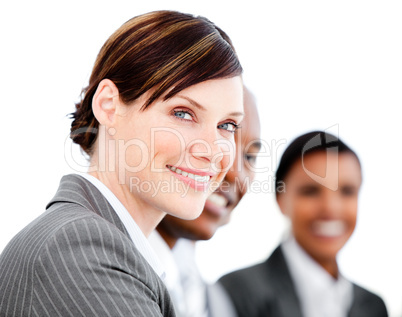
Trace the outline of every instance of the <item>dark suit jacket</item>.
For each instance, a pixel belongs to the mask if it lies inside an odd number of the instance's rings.
[[[300,303],[286,262],[280,247],[278,247],[266,261],[260,264],[247,268],[236,271],[222,277],[219,281],[230,295],[239,317],[310,317],[302,315]],[[384,317],[388,316],[386,308],[382,299],[376,295],[354,284],[353,283],[354,301],[347,317]]]
[[[47,211],[18,233],[4,250],[0,257],[0,316],[74,316],[139,316],[143,317],[164,316],[175,316],[170,298],[164,284],[132,242],[122,222],[102,194],[88,181],[77,175],[69,175],[62,178],[58,191],[47,207]]]

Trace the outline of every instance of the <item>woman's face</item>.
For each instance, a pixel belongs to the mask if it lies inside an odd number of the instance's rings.
[[[356,223],[358,204],[358,194],[361,183],[361,168],[355,156],[350,153],[328,153],[321,151],[305,155],[303,165],[300,159],[293,165],[285,179],[285,193],[278,193],[277,200],[282,212],[290,219],[293,234],[299,245],[319,263],[335,260],[338,252],[344,245],[353,233]]]
[[[234,158],[234,132],[243,117],[242,82],[240,76],[235,78],[212,80],[200,83],[183,90],[173,97],[165,101],[161,98],[142,112],[141,108],[149,94],[145,94],[133,103],[119,109],[115,115],[115,124],[112,137],[118,149],[115,166],[119,181],[128,196],[135,201],[139,211],[151,209],[158,210],[185,219],[193,219],[199,215],[209,194],[215,190],[223,179]]]
[[[167,235],[177,239],[182,237],[193,240],[206,240],[211,238],[219,227],[228,223],[232,212],[247,191],[248,185],[254,178],[254,170],[256,158],[260,149],[260,126],[257,109],[254,98],[249,91],[244,90],[244,105],[245,117],[241,124],[241,129],[238,130],[235,136],[236,144],[236,154],[234,163],[221,185],[216,191],[209,196],[205,204],[203,211],[199,217],[190,221],[181,219],[167,215],[161,222],[157,228],[166,239]]]

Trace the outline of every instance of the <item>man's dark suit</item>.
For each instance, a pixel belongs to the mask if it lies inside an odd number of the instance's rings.
[[[219,280],[230,296],[237,311],[238,317],[309,317],[302,315],[300,304],[292,279],[282,251],[279,246],[266,261],[260,264],[230,273],[226,275]],[[386,308],[382,299],[376,295],[354,284],[353,285],[354,299],[348,317],[384,317],[388,316]]]
[[[0,316],[74,316],[139,316],[143,317],[164,316],[175,316],[170,298],[163,283],[132,242],[122,222],[102,194],[87,180],[77,175],[69,175],[62,178],[58,192],[47,207],[47,211],[35,220],[14,237],[0,256]]]

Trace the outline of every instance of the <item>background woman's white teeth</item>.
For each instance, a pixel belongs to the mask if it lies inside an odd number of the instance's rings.
[[[172,166],[170,168],[172,171],[176,171],[177,168],[173,166]]]
[[[195,179],[195,175],[191,173],[188,173],[188,177],[192,179]]]
[[[175,172],[178,174],[182,174],[182,170],[181,170],[178,168],[177,167]]]
[[[337,220],[333,220],[331,221],[317,221],[314,225],[315,232],[321,235],[329,236],[331,237],[338,236],[344,233],[345,227],[344,223],[341,221]]]
[[[182,171],[181,175],[185,176],[186,178],[188,175],[188,173],[184,171]]]
[[[219,194],[213,193],[208,197],[208,200],[221,207],[226,207],[227,203],[227,199]]]

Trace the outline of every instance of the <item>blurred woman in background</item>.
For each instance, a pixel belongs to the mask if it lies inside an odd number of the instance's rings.
[[[282,213],[289,219],[291,227],[290,236],[278,246],[266,262],[225,275],[219,281],[230,295],[239,317],[269,316],[274,317],[362,317],[386,317],[387,312],[384,302],[380,297],[347,280],[339,270],[336,257],[338,253],[348,240],[355,229],[358,206],[358,197],[362,179],[360,162],[355,152],[335,136],[321,131],[316,131],[299,136],[285,150],[276,173],[275,185],[277,202]]]

